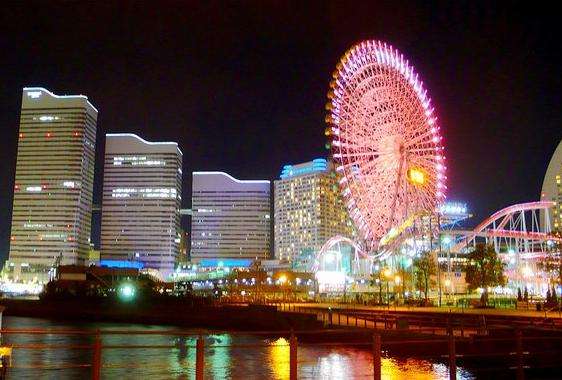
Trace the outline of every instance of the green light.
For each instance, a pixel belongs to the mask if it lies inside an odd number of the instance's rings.
[[[118,293],[121,299],[126,300],[130,300],[134,298],[135,296],[136,291],[134,286],[130,284],[122,284],[118,290]]]

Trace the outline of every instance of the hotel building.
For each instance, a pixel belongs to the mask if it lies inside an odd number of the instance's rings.
[[[92,199],[95,157],[97,110],[84,95],[58,96],[41,87],[23,88],[15,180],[9,257],[4,272],[16,280],[42,282],[48,280],[48,270],[55,264],[65,264],[86,265],[88,258],[91,223]]]
[[[110,260],[116,262],[134,262],[144,267],[158,270],[163,277],[167,276],[173,269],[179,253],[179,242],[180,220],[179,211],[181,203],[182,169],[182,153],[176,142],[149,142],[134,134],[107,134],[105,148],[101,232],[101,257],[102,265]]]
[[[237,262],[242,266],[249,265],[253,259],[267,259],[270,255],[270,181],[264,180],[238,180],[223,172],[194,172],[192,186],[192,211],[191,260],[197,262],[197,260],[212,266],[221,262],[226,266],[230,261]]]
[[[354,229],[341,198],[335,174],[332,163],[322,159],[316,159],[312,161],[295,165],[284,165],[279,180],[274,181],[274,218],[275,258],[282,260],[288,260],[293,262],[295,266],[308,265],[313,256],[323,245],[330,238],[336,235],[352,238],[354,234]]]

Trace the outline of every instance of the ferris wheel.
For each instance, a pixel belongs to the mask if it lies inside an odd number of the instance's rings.
[[[329,138],[344,201],[361,237],[371,253],[376,253],[382,246],[407,229],[416,216],[435,211],[445,196],[445,157],[434,110],[422,83],[407,60],[395,49],[381,41],[364,41],[354,46],[344,54],[337,66],[330,85],[326,134]]]

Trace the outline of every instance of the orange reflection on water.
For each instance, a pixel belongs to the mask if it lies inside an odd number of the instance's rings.
[[[270,343],[268,349],[268,353],[271,371],[274,379],[288,379],[290,374],[290,365],[289,358],[290,352],[289,341],[284,338],[278,338]]]
[[[448,371],[446,366],[442,364],[436,364],[425,360],[415,359],[398,360],[390,358],[383,358],[381,361],[381,378],[387,380],[392,380],[408,378],[419,380],[430,380],[448,378]]]

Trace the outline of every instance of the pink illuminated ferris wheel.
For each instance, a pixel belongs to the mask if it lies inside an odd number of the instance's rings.
[[[337,66],[330,85],[326,134],[330,137],[332,153],[340,179],[340,187],[350,214],[361,236],[372,253],[409,227],[413,218],[435,211],[444,198],[445,189],[445,156],[434,111],[423,84],[408,61],[397,50],[386,44],[378,41],[364,41],[354,46],[344,54]]]

